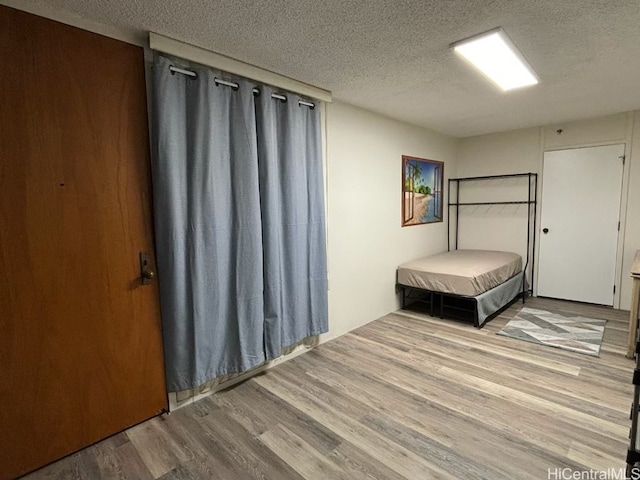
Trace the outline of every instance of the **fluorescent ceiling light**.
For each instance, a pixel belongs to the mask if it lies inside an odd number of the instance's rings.
[[[485,75],[505,91],[537,84],[539,80],[536,74],[501,28],[490,31],[455,43],[450,46],[469,61]]]

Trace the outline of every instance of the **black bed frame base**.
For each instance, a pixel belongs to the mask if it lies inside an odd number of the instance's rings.
[[[402,310],[412,304],[426,305],[429,309],[429,314],[434,318],[436,311],[441,319],[446,317],[465,320],[473,320],[474,327],[481,328],[488,322],[479,323],[477,298],[473,297],[459,295],[433,291],[397,284],[402,294]],[[491,315],[489,319],[494,317],[520,298],[524,304],[527,291],[523,289],[517,296]]]

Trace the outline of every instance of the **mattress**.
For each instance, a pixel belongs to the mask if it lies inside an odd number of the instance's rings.
[[[439,292],[468,296],[476,296],[493,288],[507,281],[522,270],[522,259],[520,255],[510,252],[483,250],[456,250],[436,255],[426,257],[400,265],[397,274],[397,280],[399,284],[412,287]]]

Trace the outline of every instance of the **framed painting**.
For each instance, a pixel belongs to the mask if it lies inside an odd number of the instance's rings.
[[[402,155],[402,227],[439,222],[443,221],[443,195],[444,162]]]

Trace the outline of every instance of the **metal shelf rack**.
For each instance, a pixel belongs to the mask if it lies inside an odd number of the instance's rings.
[[[458,250],[459,230],[459,219],[460,207],[467,206],[516,205],[528,205],[527,226],[527,240],[525,264],[523,269],[522,298],[523,303],[527,292],[526,283],[527,268],[529,269],[531,282],[528,292],[532,293],[534,278],[536,236],[537,188],[538,174],[529,172],[513,174],[453,178],[448,180],[448,203],[447,228],[448,250],[451,251],[451,226],[452,208],[455,212],[455,221],[454,228],[455,236],[454,249]],[[506,201],[460,202],[460,189],[463,184],[471,182],[485,181],[489,182],[509,178],[520,178],[527,180],[527,200]],[[452,187],[455,183],[455,199],[452,201]]]

